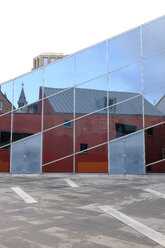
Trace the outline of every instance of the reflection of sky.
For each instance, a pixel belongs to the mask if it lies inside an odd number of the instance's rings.
[[[142,36],[143,38],[143,55],[144,57],[149,56],[156,53],[161,51],[165,49],[165,31],[164,33],[165,27],[165,17],[151,23],[144,25],[142,30],[143,30]]]
[[[106,92],[107,88],[107,76],[105,76],[107,75],[103,76],[94,80],[92,80],[89,82],[82,84],[76,87],[79,88],[90,89],[101,90],[105,90]]]
[[[111,73],[110,72],[109,81],[109,87],[111,91],[121,91],[128,92],[141,93],[142,89],[141,74],[141,67],[140,63],[138,63],[133,65],[132,65],[121,70]]]
[[[147,93],[149,94],[144,94],[144,98],[148,100],[148,101],[154,105],[156,105],[158,102],[162,97],[163,96],[165,95],[165,88],[161,88],[160,90],[157,90],[153,92]]]
[[[56,88],[65,88],[74,86],[74,82],[75,66],[74,67],[75,63],[74,56],[70,56],[72,57],[65,58],[61,60],[57,61],[57,63],[52,64],[45,67],[44,72],[44,85],[45,87]]]
[[[145,92],[150,90],[158,88],[162,86],[165,86],[165,53],[163,53],[157,56],[153,57],[152,57],[146,60],[145,59],[143,63],[144,81],[144,90]]]
[[[132,63],[140,59],[141,54],[140,49],[140,30],[139,28],[132,31],[115,38],[109,41],[108,47],[109,53],[109,71],[112,71],[121,67]]]
[[[98,76],[106,73],[107,71],[107,65],[106,46],[106,42],[104,42],[94,47],[92,47],[86,50],[81,52],[76,55],[76,83],[80,83],[88,80]]]
[[[18,102],[19,98],[22,88],[22,82],[24,85],[24,92],[26,97],[26,101],[30,104],[34,102],[39,100],[39,90],[43,83],[43,73],[42,68],[41,70],[37,70],[35,71],[18,78],[14,81],[14,106],[17,107],[18,107],[17,100]]]

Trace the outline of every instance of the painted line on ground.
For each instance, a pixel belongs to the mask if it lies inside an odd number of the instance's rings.
[[[128,216],[108,206],[99,206],[100,209],[117,219],[125,224],[129,226],[140,233],[154,241],[159,244],[165,247],[165,235],[162,234],[150,228]]]
[[[165,199],[165,194],[159,192],[148,188],[143,190],[152,194],[162,198]]]
[[[64,179],[66,183],[67,182],[72,188],[80,187],[78,185],[71,180],[69,179]]]
[[[37,203],[37,201],[25,192],[20,188],[18,187],[11,187],[12,190],[16,193],[27,203]]]

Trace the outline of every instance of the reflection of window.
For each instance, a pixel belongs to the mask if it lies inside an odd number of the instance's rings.
[[[72,126],[72,124],[73,123],[69,122],[69,120],[65,120],[64,123],[65,121],[64,126],[64,127],[69,128],[73,127]]]
[[[39,58],[37,58],[37,69],[39,66]]]
[[[162,148],[162,159],[165,159],[165,148]]]
[[[116,138],[132,133],[137,131],[137,127],[136,125],[132,125],[119,123],[115,123],[116,137]]]
[[[48,63],[48,59],[49,58],[45,57],[43,59],[43,65],[47,65]]]
[[[36,65],[36,60],[34,60],[34,68],[35,70],[37,66]]]
[[[10,132],[6,131],[0,131],[0,146],[3,146],[9,143],[10,143]]]
[[[50,61],[51,63],[55,61],[55,58],[50,58]]]
[[[34,114],[38,113],[38,104],[37,103],[35,104],[34,102],[34,104],[27,106],[27,112],[29,113],[33,113]]]
[[[153,133],[153,128],[149,128],[148,130],[147,128],[147,136],[153,136],[154,132]]]
[[[21,133],[15,132],[13,132],[12,136],[12,140],[13,142],[27,137],[33,134],[34,133],[23,133],[19,132]]]
[[[116,103],[117,101],[117,99],[115,98],[109,98],[108,101],[108,106],[112,106],[112,107],[109,108],[110,113],[111,112],[115,112],[116,110],[116,105],[114,106],[111,105],[117,104]],[[105,99],[104,106],[107,107],[107,97],[105,97]]]
[[[0,110],[2,110],[2,101],[0,101]]]
[[[88,151],[86,149],[88,149],[88,144],[80,144],[80,151],[84,151],[83,153],[88,153]],[[85,150],[85,151],[84,151]]]

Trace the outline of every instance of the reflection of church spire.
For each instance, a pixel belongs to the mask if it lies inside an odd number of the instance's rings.
[[[23,86],[25,85],[22,83],[22,88],[19,99],[17,103],[18,103],[18,107],[21,107],[28,104],[28,101],[27,103],[26,99]]]

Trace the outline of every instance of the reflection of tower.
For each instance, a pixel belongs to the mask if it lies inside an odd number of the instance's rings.
[[[26,99],[23,87],[24,85],[22,82],[22,88],[19,99],[17,103],[18,103],[18,107],[21,107],[28,104],[28,101],[27,103]]]

